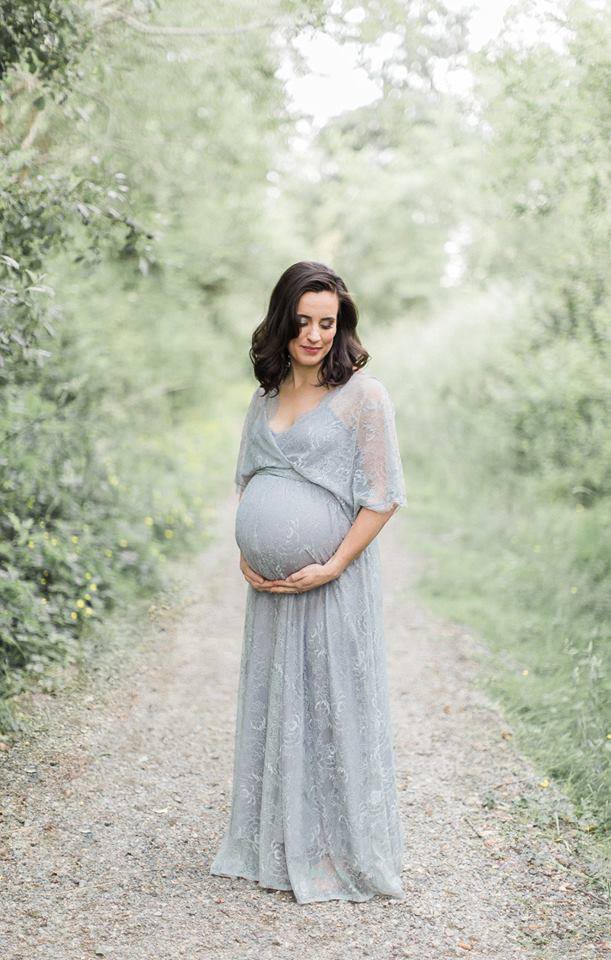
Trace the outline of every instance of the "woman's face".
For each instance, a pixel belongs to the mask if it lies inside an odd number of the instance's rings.
[[[334,291],[322,290],[324,291],[309,291],[303,294],[298,301],[296,314],[300,330],[298,336],[288,342],[287,348],[293,364],[300,364],[306,367],[317,367],[331,349],[337,328],[337,319],[339,308],[339,298]]]

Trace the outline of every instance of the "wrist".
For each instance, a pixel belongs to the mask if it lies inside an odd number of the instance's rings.
[[[345,568],[345,567],[336,557],[332,557],[323,565],[325,570],[331,575],[332,579],[338,578]]]

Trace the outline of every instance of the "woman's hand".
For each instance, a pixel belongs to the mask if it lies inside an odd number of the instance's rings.
[[[330,561],[326,564],[311,564],[292,574],[286,579],[267,580],[255,571],[247,562],[244,557],[240,555],[240,568],[246,580],[256,589],[262,592],[285,593],[302,593],[331,581],[337,577],[341,571],[339,567]]]
[[[240,552],[240,559],[239,566],[246,580],[256,589],[265,589],[270,585],[280,581],[269,581],[264,578],[249,565],[242,554]]]
[[[339,568],[332,563],[322,564],[310,564],[283,580],[265,581],[265,589],[272,593],[302,593],[325,584],[336,578],[340,572]]]
[[[257,590],[269,592],[272,586],[279,584],[284,584],[285,580],[268,580],[264,578],[249,565],[241,553],[239,566],[246,580]]]

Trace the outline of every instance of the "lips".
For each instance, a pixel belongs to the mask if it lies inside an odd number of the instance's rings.
[[[302,346],[302,349],[309,353],[315,353],[319,352],[320,348],[312,348],[304,346]]]

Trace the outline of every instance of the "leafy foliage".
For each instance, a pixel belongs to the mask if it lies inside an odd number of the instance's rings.
[[[3,132],[0,177],[0,490],[3,506],[0,523],[0,694],[11,697],[34,675],[46,682],[45,664],[73,662],[95,626],[115,605],[129,602],[129,590],[152,592],[163,582],[163,561],[171,552],[201,544],[208,518],[206,499],[216,482],[215,466],[224,456],[213,402],[202,406],[202,396],[232,344],[221,345],[213,324],[221,320],[227,285],[240,270],[250,234],[248,210],[258,186],[252,172],[256,155],[262,162],[268,147],[255,141],[255,131],[274,130],[273,110],[266,109],[278,93],[264,34],[247,34],[235,57],[234,80],[224,85],[223,95],[244,101],[239,113],[214,99],[222,91],[214,60],[201,62],[179,100],[160,67],[175,69],[163,46],[125,33],[125,24],[92,20],[96,8],[57,2],[4,5],[1,47],[0,125]],[[217,220],[216,236],[200,227],[218,212],[229,162],[242,184],[231,216]],[[186,168],[179,174],[176,149],[185,133],[196,144],[179,156]],[[199,183],[193,181],[194,162],[202,158]],[[0,719],[5,726],[16,722],[9,710]],[[190,407],[199,406],[199,420],[191,422]],[[214,44],[237,42],[221,34]],[[152,109],[149,92],[156,87],[158,96]],[[202,477],[204,457],[211,472]],[[174,137],[169,137],[174,110]],[[226,241],[219,235],[225,221]],[[184,417],[182,433],[175,426]]]
[[[9,69],[19,66],[33,74],[42,86],[46,86],[51,97],[60,95],[64,88],[77,78],[80,54],[91,38],[91,24],[81,5],[67,0],[21,0],[17,3],[6,0],[0,0],[0,81],[5,81]],[[39,110],[44,106],[44,96],[39,96],[33,105]]]

